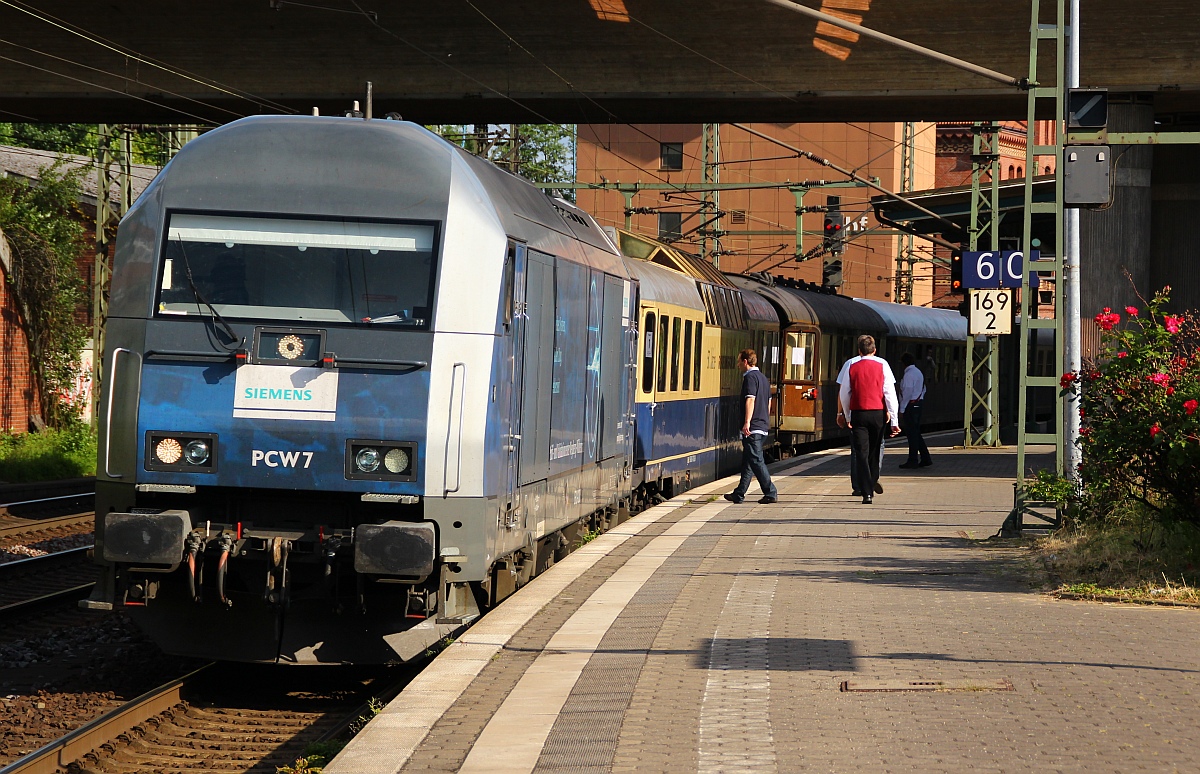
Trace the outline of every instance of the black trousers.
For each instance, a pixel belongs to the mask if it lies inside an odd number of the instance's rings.
[[[880,456],[887,416],[886,410],[851,410],[852,440],[855,450],[855,461],[858,472],[857,479],[864,495],[871,494],[879,478]]]
[[[923,407],[921,402],[909,404],[901,415],[902,426],[908,441],[908,453],[907,464],[917,464],[919,456],[920,462],[929,462],[931,458],[929,451],[920,429]]]

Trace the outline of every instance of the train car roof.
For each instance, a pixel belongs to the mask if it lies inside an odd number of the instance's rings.
[[[882,317],[886,324],[889,335],[898,337],[933,340],[965,341],[967,336],[967,321],[955,311],[943,309],[919,307],[865,299],[853,299],[858,303],[869,307]]]
[[[705,307],[697,289],[694,279],[678,272],[643,260],[629,258],[625,262],[630,275],[640,281],[640,299],[645,302],[670,304],[705,312]]]
[[[814,292],[799,286],[789,287],[784,284],[787,280],[766,275],[730,275],[730,279],[744,290],[764,296],[780,311],[781,321],[786,325],[801,323],[817,324],[824,329],[863,333],[887,331],[886,323],[874,310],[855,303],[852,299],[825,292]]]
[[[741,290],[740,294],[745,308],[747,323],[753,329],[771,329],[778,330],[780,323],[779,316],[774,306],[764,298],[755,292]]]
[[[604,228],[611,239],[618,243],[621,253],[627,256],[658,264],[712,284],[727,287],[734,287],[720,270],[703,259],[682,251],[675,247],[643,235],[610,226]]]

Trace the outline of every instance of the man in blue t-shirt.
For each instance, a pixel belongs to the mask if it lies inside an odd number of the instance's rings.
[[[757,502],[765,504],[777,502],[777,491],[771,480],[763,454],[763,441],[768,434],[769,424],[770,383],[757,367],[757,355],[753,349],[744,349],[739,354],[738,365],[743,374],[741,396],[744,407],[744,421],[741,431],[743,446],[743,467],[739,484],[733,492],[723,496],[734,504],[743,502],[752,478],[757,477],[764,496]]]

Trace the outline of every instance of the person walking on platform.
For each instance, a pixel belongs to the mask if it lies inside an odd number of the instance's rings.
[[[736,489],[731,493],[725,494],[724,498],[736,504],[743,501],[752,478],[756,476],[764,496],[757,502],[765,504],[777,502],[777,492],[767,469],[763,453],[763,442],[768,433],[769,421],[770,383],[757,367],[757,355],[753,349],[744,349],[739,354],[738,366],[743,374],[741,396],[744,407],[744,421],[741,431],[743,450],[741,479]]]
[[[915,358],[911,353],[905,352],[901,359],[906,368],[902,377],[899,390],[899,408],[902,428],[908,440],[908,457],[905,463],[898,466],[903,469],[911,469],[932,465],[929,450],[922,436],[920,427],[923,402],[926,391],[924,375],[921,370],[915,363]]]
[[[838,426],[842,428],[849,428],[847,417],[849,413],[844,407],[841,400],[840,387],[848,382],[849,368],[863,358],[859,355],[849,359],[843,365],[836,380],[839,387],[836,421]],[[852,437],[849,444],[850,456],[850,474],[853,496],[861,496],[868,492],[872,491],[870,487],[865,487],[860,483],[858,475],[857,456]],[[882,467],[885,443],[881,443],[878,457],[880,466]]]
[[[873,336],[863,335],[857,339],[857,349],[862,357],[850,366],[845,383],[840,386],[839,400],[852,432],[859,482],[863,489],[863,504],[873,503],[873,493],[882,493],[882,486],[878,483],[880,466],[879,453],[883,443],[886,426],[890,425],[890,436],[899,434],[897,401],[894,376],[887,362],[875,356],[876,347]]]

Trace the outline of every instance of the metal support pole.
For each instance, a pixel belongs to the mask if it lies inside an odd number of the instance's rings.
[[[702,243],[702,257],[718,268],[720,267],[720,224],[719,191],[716,187],[720,181],[720,125],[715,123],[704,123],[702,127],[702,171],[703,183],[708,186],[703,193],[700,222],[710,224],[700,231]]]
[[[809,190],[806,188],[792,188],[791,190],[795,199],[795,212],[796,216],[795,235],[795,257],[797,260],[804,254],[803,245],[803,217],[804,207],[803,202],[805,195]]]
[[[1064,303],[1061,315],[1064,319],[1065,338],[1064,343],[1065,371],[1078,373],[1082,367],[1080,262],[1081,253],[1080,214],[1078,207],[1066,210],[1064,227],[1066,238],[1063,265],[1063,295]],[[1068,396],[1064,410],[1064,439],[1065,475],[1076,481],[1079,475],[1078,468],[1082,460],[1082,450],[1078,444],[1080,429],[1079,396]],[[1067,84],[1071,89],[1080,86],[1080,11],[1079,0],[1070,0],[1070,18],[1067,45]]]
[[[910,234],[904,234],[898,238],[898,250],[895,277],[894,302],[902,304],[913,304],[914,278],[914,237]],[[915,188],[915,122],[903,122],[902,127],[901,160],[901,170],[900,188],[902,193],[911,193]]]
[[[982,346],[978,346],[974,338],[968,334],[966,350],[966,374],[964,410],[964,446],[968,448],[994,447],[1001,445],[999,421],[999,337],[986,337]],[[971,207],[969,226],[969,249],[973,251],[980,249],[981,236],[989,235],[990,250],[999,251],[999,232],[1001,217],[999,210],[999,189],[1000,175],[999,150],[1000,126],[993,121],[986,124],[976,123],[973,127]],[[983,427],[976,433],[974,419],[977,411],[983,414]],[[983,177],[986,172],[989,179],[985,192]]]

